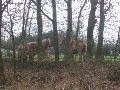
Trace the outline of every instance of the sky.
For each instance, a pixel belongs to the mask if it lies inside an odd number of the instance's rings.
[[[119,11],[120,5],[120,0],[111,0],[112,6],[113,4],[113,9],[111,9],[111,11],[107,13],[106,18],[105,26],[104,31],[104,40],[106,41],[110,41],[108,40],[112,41],[112,40],[116,41],[117,39],[117,33],[119,29],[118,28],[120,24],[120,9]],[[66,31],[67,27],[67,21],[66,23],[67,19],[67,14],[66,10],[67,6],[65,2],[63,1],[65,0],[56,0],[60,2],[58,3],[57,4],[57,16],[58,26],[58,30],[61,30]],[[80,7],[83,5],[84,0],[81,0],[83,2],[79,2],[80,0],[74,0],[72,3],[73,19],[73,30],[75,30],[76,29],[77,19],[79,12]],[[87,32],[88,19],[89,17],[90,7],[90,3],[88,2],[85,6],[83,11],[82,12],[82,18],[80,19],[83,23],[83,28],[80,30],[84,32],[83,33],[85,36]],[[43,15],[43,26],[44,32],[46,32],[52,30],[52,25],[51,21],[50,21],[45,17]],[[49,3],[44,5],[43,10],[48,16],[52,18],[52,14],[51,3]],[[21,33],[22,23],[22,19],[18,20],[19,23],[17,24],[15,24],[14,29],[15,35],[19,35],[20,31]],[[97,41],[97,37],[99,22],[99,18],[96,18],[97,20],[98,21],[94,30],[94,37]],[[32,25],[31,29],[35,34],[37,30],[36,31],[37,26],[36,23],[37,23],[35,18],[34,20],[32,20],[33,25]],[[5,12],[3,16],[4,21],[9,21],[9,17],[5,15],[7,14]],[[37,11],[34,9],[30,9],[30,13],[29,17],[31,17],[33,12]],[[18,2],[25,1],[23,0],[14,0],[12,1],[16,3]],[[23,14],[22,10],[19,14],[18,12],[18,16]],[[20,5],[19,9],[22,9],[23,7],[23,5]],[[13,6],[13,5],[9,5],[9,6],[12,10]],[[6,31],[6,33],[4,33],[5,36],[9,36]],[[97,10],[96,15],[99,16],[99,11],[98,12]],[[43,3],[45,3],[45,1],[49,1],[51,0],[43,0]],[[35,14],[34,12],[33,17],[36,17],[36,13]],[[112,16],[111,18],[109,17]]]
[[[113,4],[113,8],[110,13],[106,16],[106,20],[110,20],[108,19],[110,16],[114,16],[115,17],[111,17],[110,21],[106,21],[105,25],[106,23],[106,25],[104,33],[105,33],[106,37],[110,37],[111,39],[112,40],[116,40],[118,37],[117,38],[118,34],[118,33],[120,25],[120,9],[119,11],[120,5],[120,0],[111,0],[112,4]],[[111,35],[112,36],[110,36],[110,35]]]

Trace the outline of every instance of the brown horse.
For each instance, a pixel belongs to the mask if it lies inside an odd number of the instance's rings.
[[[87,49],[87,42],[86,42],[83,40],[78,40],[78,46],[80,47],[79,51],[80,50],[79,60],[82,60],[82,63],[85,55],[86,55]]]
[[[23,54],[23,52],[27,55],[28,55],[30,59],[32,58],[37,54],[38,46],[37,42],[28,42],[30,43],[22,44],[18,45],[18,50],[21,54],[19,55]],[[44,39],[42,40],[43,50],[46,56],[48,56],[49,55],[48,50],[49,50],[50,42],[51,42],[50,39]],[[22,50],[22,54],[21,52]]]
[[[87,43],[83,40],[79,40],[78,38],[77,42],[74,38],[71,37],[70,42],[70,52],[74,55],[80,54],[82,57],[86,54],[87,48]],[[64,47],[65,49],[65,38],[61,38],[63,39],[59,41],[62,41],[60,42],[60,46]]]
[[[87,42],[86,42],[83,40],[78,40],[78,48],[80,51],[81,55],[85,55],[87,50]]]
[[[28,44],[27,42],[28,50],[29,52],[33,53],[37,53],[38,48],[38,44],[35,42],[29,42]],[[44,39],[42,40],[43,50],[46,55],[48,55],[48,51],[50,44],[50,39]]]

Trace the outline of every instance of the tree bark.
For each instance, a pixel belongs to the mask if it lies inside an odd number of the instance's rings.
[[[26,34],[25,25],[25,7],[27,0],[25,0],[24,4],[23,17],[22,30],[22,42],[21,40],[22,44],[24,44],[26,38]]]
[[[93,57],[94,41],[93,38],[93,32],[95,25],[97,21],[95,18],[97,18],[95,16],[96,8],[98,1],[99,0],[90,0],[91,4],[91,9],[88,22],[87,33],[87,58],[92,59]]]
[[[22,36],[20,42],[23,46],[25,46],[26,36],[25,23],[25,12],[26,8],[25,8],[27,0],[25,0],[23,10],[23,14],[22,19],[23,17],[22,28]],[[19,60],[21,64],[27,61],[26,53],[24,52],[26,52],[23,48],[20,52],[19,50],[20,54],[21,59],[20,57],[19,59],[21,60]]]
[[[96,53],[96,60],[103,60],[104,59],[103,52],[103,39],[104,25],[105,20],[104,9],[104,0],[101,0],[100,3],[100,21],[99,28],[98,41]]]
[[[15,38],[13,32],[13,22],[11,16],[10,17],[11,27],[11,31],[10,29],[11,33],[11,35],[10,35],[12,39],[12,49],[13,53],[12,56],[14,68],[14,78],[16,75],[16,57],[15,44]]]
[[[28,9],[26,17],[25,26],[25,31],[27,31],[28,21],[28,19],[30,11],[31,0],[30,0],[28,4]]]
[[[12,0],[10,0],[6,2],[8,4],[4,5],[3,9],[2,7],[3,3],[2,5],[2,0],[0,0],[0,85],[1,84],[4,86],[6,82],[5,76],[4,73],[4,62],[2,58],[2,50],[1,52],[2,47],[2,43],[1,42],[2,42],[1,38],[2,36],[2,32],[1,34],[2,30],[1,27],[2,29],[2,15],[4,11],[10,2]]]
[[[31,34],[30,35],[31,29],[32,21],[33,17],[32,19],[34,12],[35,11],[33,11],[30,22],[28,32],[29,37]]]
[[[65,55],[64,59],[68,61],[69,60],[73,60],[73,57],[71,51],[70,45],[70,41],[72,33],[72,0],[68,0],[68,1],[65,0],[67,4],[67,22],[68,20],[67,29],[65,43]]]
[[[38,32],[38,60],[42,59],[44,57],[42,57],[44,53],[43,52],[42,40],[43,36],[42,38],[43,27],[42,20],[41,7],[41,0],[37,0],[37,18]]]
[[[53,40],[54,44],[55,56],[55,61],[59,61],[59,50],[58,37],[57,24],[57,20],[56,16],[57,18],[56,9],[56,0],[52,0],[53,14],[53,23],[52,21],[53,25],[53,38],[54,42]]]
[[[77,42],[78,34],[80,31],[80,19],[82,12],[83,9],[87,1],[88,0],[85,0],[85,1],[80,10],[77,23],[77,28],[75,38]]]
[[[58,41],[57,38],[58,38],[58,32],[57,32],[57,20],[56,20],[57,14],[56,14],[56,5],[55,5],[55,1],[52,1],[52,6],[55,7],[53,9],[55,9],[53,10],[53,15],[54,15],[52,20],[50,17],[42,11],[42,9],[41,9],[41,0],[37,0],[37,3],[34,0],[31,1],[37,6],[37,12],[39,13],[37,14],[39,16],[37,20],[38,20],[38,22],[39,24],[38,24],[39,26],[38,26],[39,28],[38,28],[41,34],[38,35],[41,36],[41,37],[39,37],[39,39],[42,38],[42,30],[44,29],[42,28],[43,26],[42,26],[42,16],[41,16],[41,13],[46,17],[53,23],[53,31],[54,31],[54,44],[55,46],[54,46],[54,50],[55,50],[55,60],[59,60],[59,57],[58,56],[59,56],[59,48],[58,48]],[[42,51],[43,51],[42,49],[43,49],[42,46],[40,46]],[[41,45],[41,42],[39,40],[40,44],[39,45]],[[39,51],[41,51],[38,49]],[[38,1],[40,1],[38,2]],[[37,3],[39,3],[37,4]],[[55,36],[57,36],[55,37]],[[39,20],[38,20],[39,19]],[[53,19],[54,19],[54,20]]]
[[[0,84],[4,85],[5,84],[5,80],[4,69],[4,65],[2,57],[2,50],[1,52],[2,47],[1,42],[2,42],[1,38],[2,36],[2,32],[1,34],[2,30],[1,27],[2,29],[2,0],[0,0]]]
[[[117,52],[119,52],[120,40],[120,28],[119,26],[118,37],[118,38],[115,45],[114,54],[113,52],[114,56],[114,62],[117,58]]]

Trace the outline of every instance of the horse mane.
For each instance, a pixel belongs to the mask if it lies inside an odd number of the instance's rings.
[[[50,39],[43,39],[42,42],[44,49],[45,50],[49,47],[50,43]]]

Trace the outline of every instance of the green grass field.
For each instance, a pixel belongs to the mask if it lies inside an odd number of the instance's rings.
[[[115,56],[104,56],[104,60],[107,61],[120,61],[120,56],[117,56],[115,60],[114,57]],[[12,58],[12,54],[11,53],[8,57],[7,53],[3,53],[2,55],[4,59],[5,58],[11,59]],[[54,61],[55,58],[54,55],[51,54],[48,59],[47,57],[46,59],[53,61]],[[59,55],[60,61],[64,60],[64,54],[61,54]],[[78,55],[74,55],[74,59],[77,61],[79,61],[79,57],[82,57]],[[38,56],[36,54],[34,57],[34,61],[37,61],[38,60]],[[95,56],[92,57],[95,58]]]

